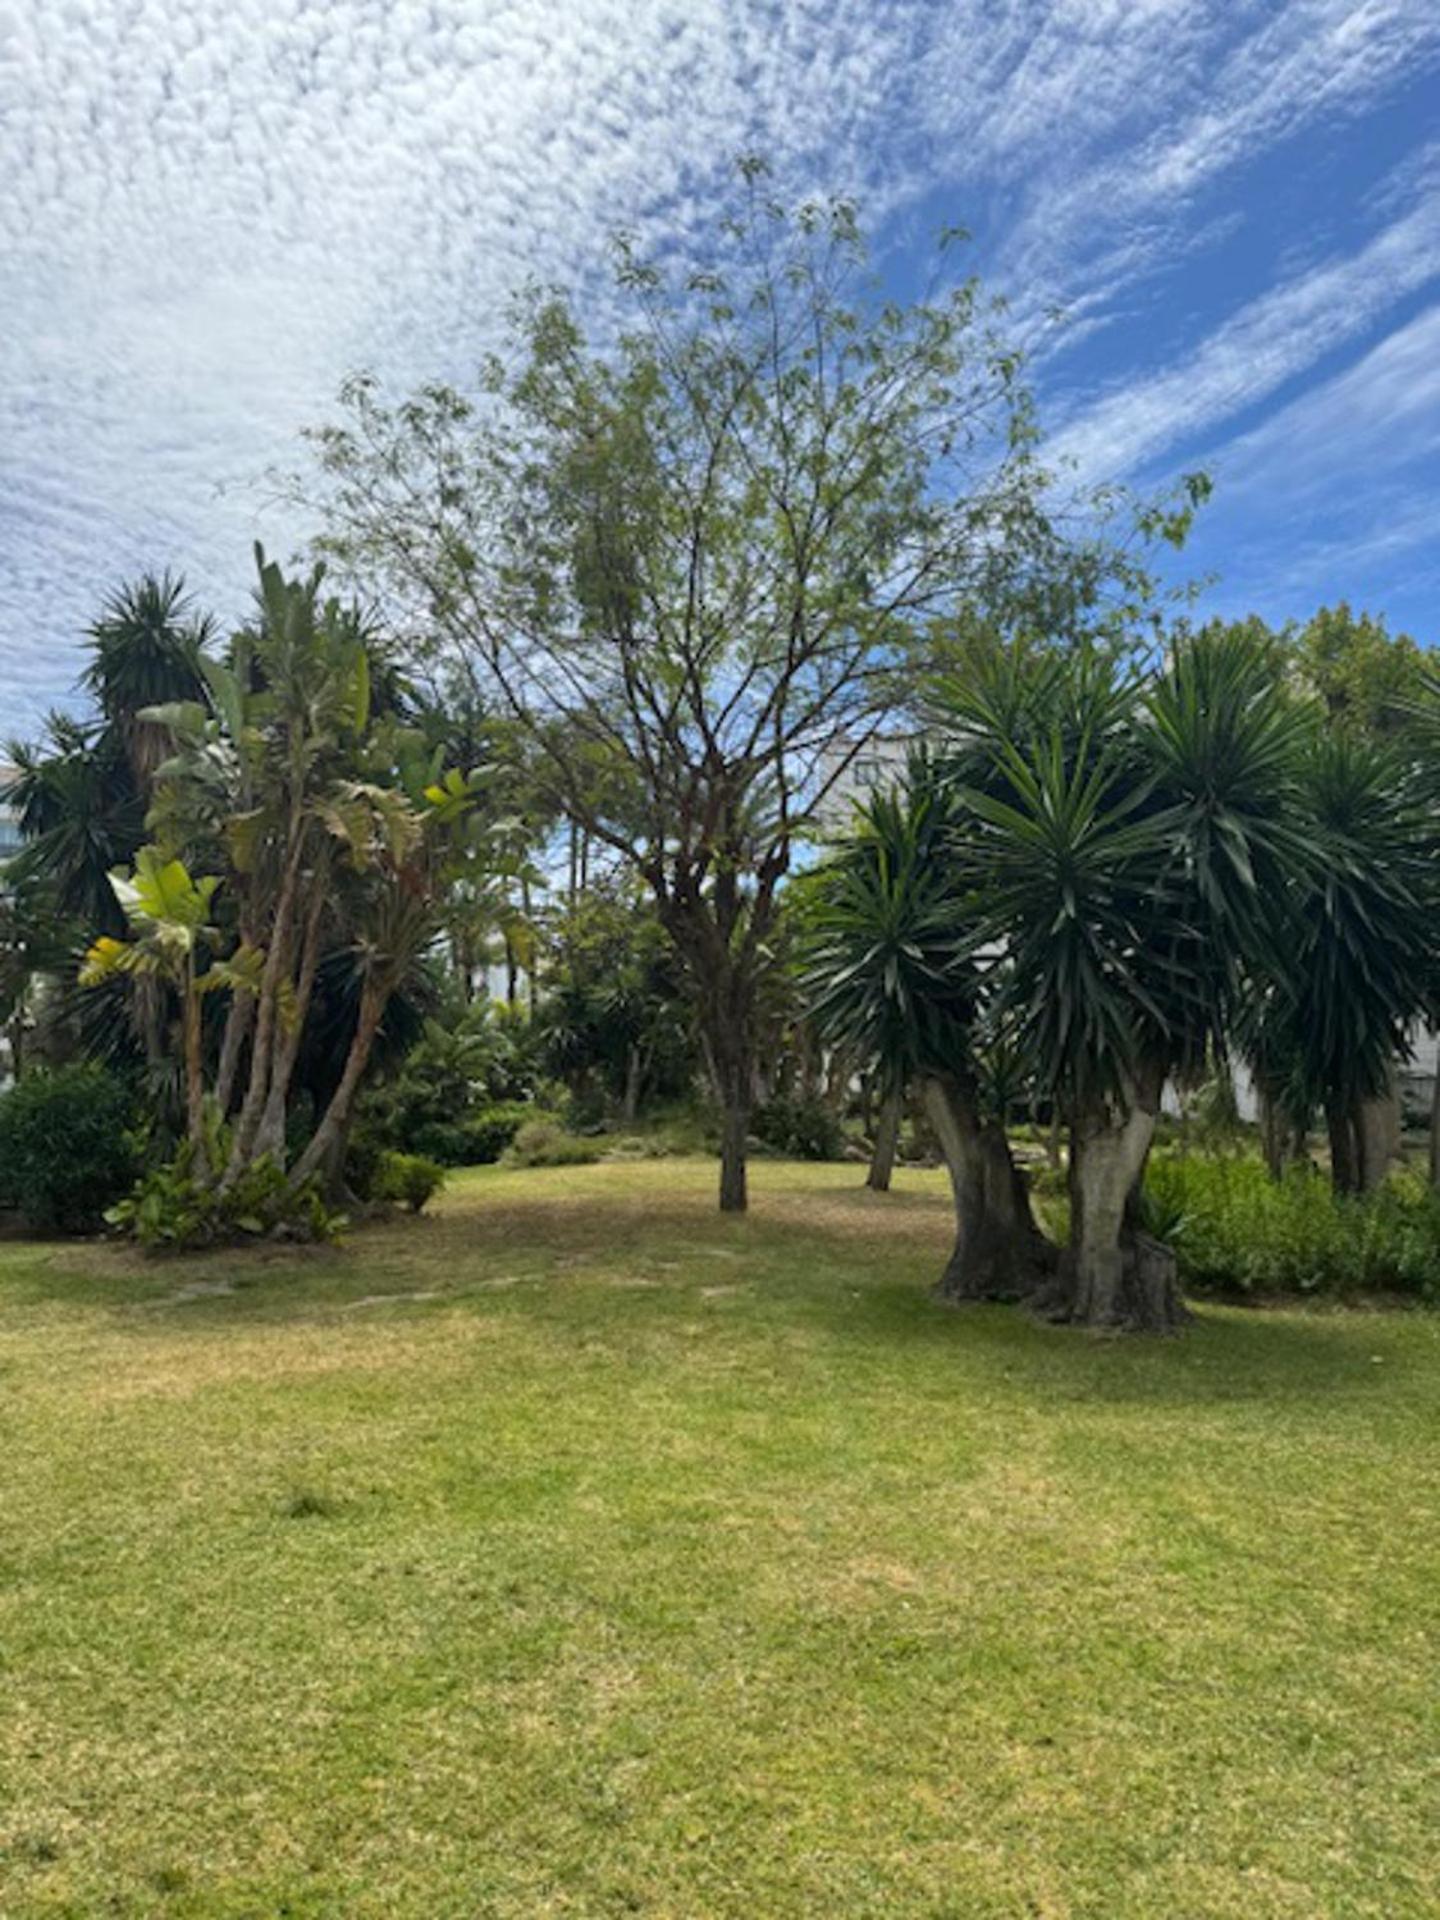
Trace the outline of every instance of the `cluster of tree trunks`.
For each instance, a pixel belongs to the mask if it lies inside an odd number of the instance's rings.
[[[1157,1074],[1128,1089],[1124,1103],[1098,1103],[1072,1126],[1070,1171],[1071,1239],[1063,1251],[1045,1237],[1034,1218],[1027,1181],[1013,1158],[1003,1125],[982,1116],[973,1086],[958,1076],[930,1075],[921,1084],[925,1110],[940,1145],[951,1182],[956,1218],[955,1246],[935,1290],[945,1302],[1022,1301],[1044,1317],[1096,1328],[1172,1332],[1186,1320],[1173,1251],[1142,1230],[1137,1217],[1137,1196],[1159,1109],[1160,1080]]]

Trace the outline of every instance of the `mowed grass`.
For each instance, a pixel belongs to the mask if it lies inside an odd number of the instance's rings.
[[[906,1172],[889,1198],[864,1193],[857,1168],[760,1165],[748,1219],[715,1216],[712,1163],[663,1163],[459,1177],[433,1217],[357,1232],[343,1249],[149,1264],[103,1246],[0,1246],[0,1912],[7,1916],[871,1916],[1430,1916],[1440,1910],[1436,1617],[1440,1617],[1440,1320],[1420,1315],[1203,1312],[1179,1342],[1102,1341],[1035,1325],[1005,1309],[945,1312],[926,1297],[949,1236],[940,1179]]]

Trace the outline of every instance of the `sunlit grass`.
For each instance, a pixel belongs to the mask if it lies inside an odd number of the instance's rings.
[[[0,1246],[0,1914],[237,1916],[823,1915],[1416,1917],[1436,1913],[1440,1321],[1420,1314],[1253,1314],[1207,1309],[1179,1342],[1094,1341],[999,1310],[944,1312],[926,1298],[949,1235],[940,1178],[903,1172],[891,1197],[865,1194],[855,1167],[760,1166],[750,1218],[712,1213],[713,1163],[665,1162],[461,1177],[433,1217],[359,1233],[340,1251],[150,1264],[95,1246]]]

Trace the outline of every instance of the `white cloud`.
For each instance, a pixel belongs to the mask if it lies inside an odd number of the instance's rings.
[[[871,208],[895,214],[939,188],[953,193],[958,218],[991,205],[1005,233],[986,242],[993,265],[1024,302],[1104,292],[1088,323],[1097,325],[1165,250],[1198,241],[1184,209],[1211,181],[1302,126],[1363,108],[1440,51],[1440,18],[1427,0],[1024,0],[1004,9],[974,0],[422,0],[0,0],[0,732],[63,691],[75,664],[64,650],[110,584],[143,565],[177,565],[229,611],[244,588],[248,543],[258,528],[284,549],[298,530],[265,524],[244,482],[291,453],[298,425],[327,415],[342,374],[367,363],[397,382],[464,372],[493,334],[507,293],[526,272],[568,280],[593,275],[606,227],[624,220],[663,244],[703,230],[731,155],[750,144],[772,152],[787,183],[859,187]],[[1246,353],[1297,370],[1322,338],[1305,303],[1321,285],[1276,291],[1273,313],[1242,315],[1204,370],[1212,396],[1229,392]],[[1206,421],[1185,407],[1184,380],[1151,388],[1146,409],[1113,418],[1117,440],[1140,450]]]
[[[1390,307],[1440,274],[1440,198],[1434,177],[1422,178],[1415,203],[1354,252],[1324,261],[1293,280],[1279,284],[1237,312],[1186,357],[1143,379],[1129,378],[1067,425],[1052,445],[1054,457],[1076,461],[1082,473],[1095,480],[1122,477],[1187,443],[1192,445],[1222,423],[1264,399],[1333,350],[1371,330]]]

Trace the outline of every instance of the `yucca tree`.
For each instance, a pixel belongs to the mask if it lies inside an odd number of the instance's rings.
[[[1182,1317],[1171,1255],[1137,1228],[1135,1203],[1167,1079],[1191,1073],[1228,1040],[1246,971],[1273,956],[1286,884],[1308,847],[1294,810],[1297,721],[1277,691],[1271,658],[1238,635],[1181,633],[1164,668],[1141,674],[1097,653],[1006,664],[974,689],[949,692],[939,711],[955,737],[949,771],[962,787],[981,927],[996,956],[996,1018],[1029,1064],[1040,1092],[1057,1101],[1070,1123],[1071,1236],[1055,1311],[1084,1324],[1169,1329]]]
[[[1283,912],[1268,964],[1257,973],[1255,1005],[1240,1030],[1258,1078],[1272,1098],[1298,1117],[1322,1108],[1329,1138],[1332,1183],[1339,1192],[1374,1190],[1391,1164],[1389,1088],[1394,1059],[1407,1053],[1409,1027],[1433,1002],[1437,897],[1434,810],[1410,755],[1384,742],[1325,724],[1312,710],[1309,740],[1297,763],[1295,806],[1315,857],[1292,864],[1281,890]]]
[[[16,810],[23,846],[8,868],[12,881],[41,884],[51,892],[57,912],[87,928],[122,934],[127,923],[108,879],[113,868],[130,862],[144,837],[144,808],[119,741],[104,729],[55,712],[48,719],[44,737],[37,743],[14,741],[6,748],[15,771],[0,793],[0,801]]]
[[[89,631],[90,659],[80,682],[94,699],[105,724],[116,735],[126,755],[137,794],[145,795],[155,769],[172,749],[166,726],[147,716],[148,710],[202,696],[202,660],[216,633],[212,618],[196,608],[183,579],[166,571],[159,575],[148,573],[111,594]]]
[[[976,949],[977,903],[964,871],[960,809],[925,761],[914,761],[903,789],[875,795],[860,814],[853,835],[801,888],[803,976],[812,1017],[826,1040],[850,1050],[874,1075],[882,1099],[896,1100],[906,1086],[918,1086],[949,1171],[956,1213],[955,1248],[936,1286],[940,1297],[952,1300],[1019,1297],[1036,1289],[1053,1265],[1051,1252],[1035,1225],[1026,1187],[1010,1156],[1002,1117],[983,1102],[980,1046],[983,990]]]

